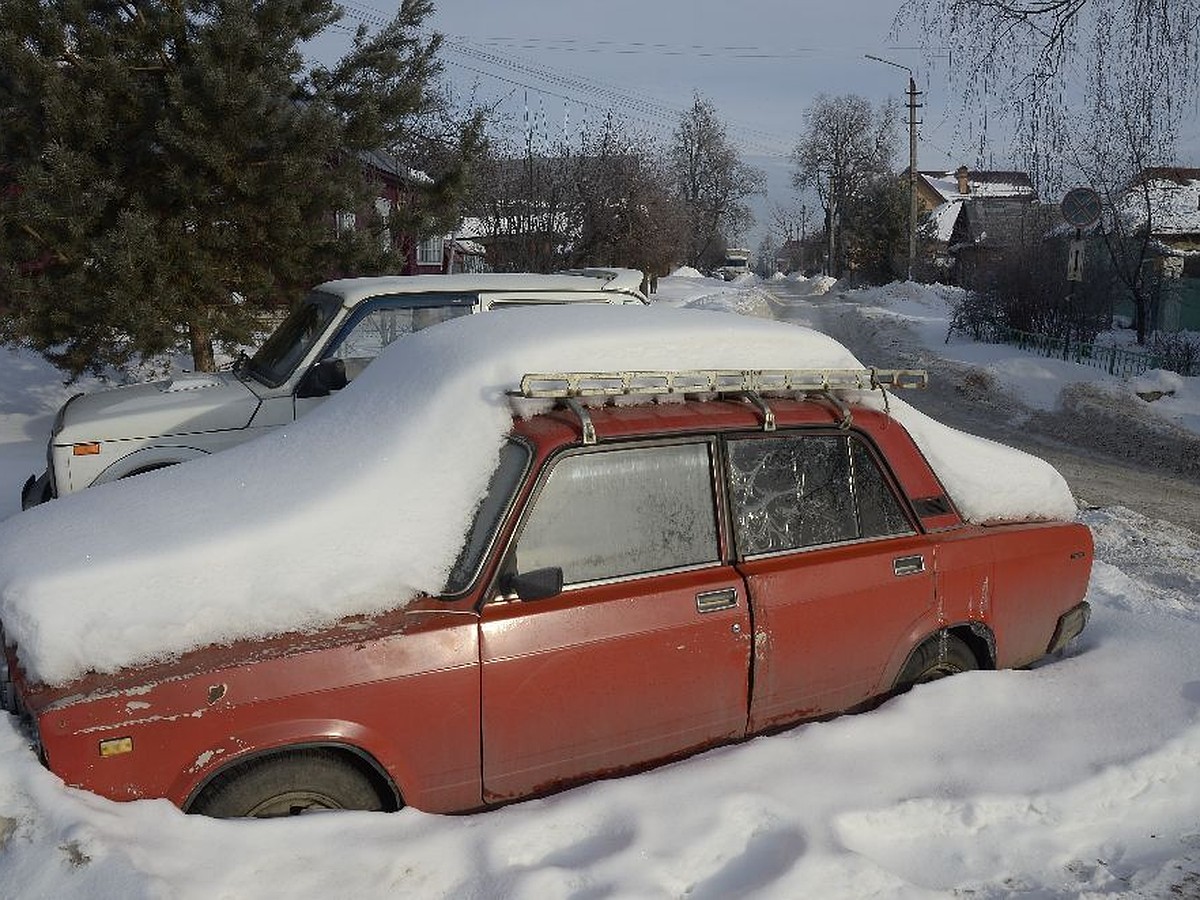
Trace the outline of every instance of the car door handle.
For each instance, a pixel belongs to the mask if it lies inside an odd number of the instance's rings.
[[[703,614],[733,608],[737,605],[737,590],[732,588],[704,592],[696,595],[696,607],[698,612]]]
[[[925,571],[924,559],[922,555],[912,555],[893,559],[893,570],[895,575],[899,577],[908,575],[917,574]]]

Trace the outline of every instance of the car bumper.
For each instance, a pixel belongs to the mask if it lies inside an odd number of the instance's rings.
[[[1059,618],[1054,634],[1047,649],[1047,654],[1052,654],[1062,649],[1083,631],[1090,618],[1090,606],[1086,601],[1078,604]]]
[[[49,500],[53,498],[52,472],[48,469],[40,477],[31,475],[22,488],[21,497],[22,510],[26,510]]]

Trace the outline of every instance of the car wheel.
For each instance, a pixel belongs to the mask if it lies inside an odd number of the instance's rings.
[[[894,692],[903,692],[914,686],[964,672],[978,669],[978,662],[969,647],[959,638],[944,632],[927,640],[914,651],[895,683]]]
[[[382,810],[391,808],[374,781],[368,774],[332,751],[313,749],[253,759],[218,776],[189,807],[189,812],[221,818],[236,817],[275,817],[297,815],[308,811],[345,809],[364,810]]]
[[[155,464],[140,468],[120,476],[120,480],[130,478],[150,472],[166,468],[178,464],[168,462]]]

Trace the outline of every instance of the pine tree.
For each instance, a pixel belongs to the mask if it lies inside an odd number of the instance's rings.
[[[248,341],[262,311],[285,303],[303,288],[330,275],[398,267],[370,227],[338,234],[334,213],[372,208],[362,150],[412,151],[418,124],[446,111],[431,85],[438,72],[436,38],[421,38],[418,28],[431,10],[430,0],[405,0],[395,21],[372,38],[360,30],[351,53],[333,69],[306,72],[298,46],[338,20],[341,11],[328,0],[4,0],[0,22],[0,339],[28,342],[73,375],[188,344],[197,370],[213,368],[213,343]],[[453,202],[463,166],[452,151],[443,176],[416,199],[408,225],[432,225]],[[469,149],[475,123],[464,131]]]

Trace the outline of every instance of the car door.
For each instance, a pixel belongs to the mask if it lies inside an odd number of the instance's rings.
[[[881,690],[880,679],[887,664],[916,621],[926,615],[934,601],[932,543],[917,532],[874,453],[862,438],[848,433],[796,432],[730,438],[726,455],[733,532],[752,604],[756,634],[750,731],[852,708]]]
[[[713,478],[713,443],[708,439],[676,443],[605,446],[561,456],[543,475],[505,562],[511,574],[562,569],[563,591],[537,600],[500,599],[483,607],[481,621],[483,774],[485,800],[493,802],[547,790],[561,784],[659,760],[743,735],[748,707],[749,620],[742,578],[722,559]]]

